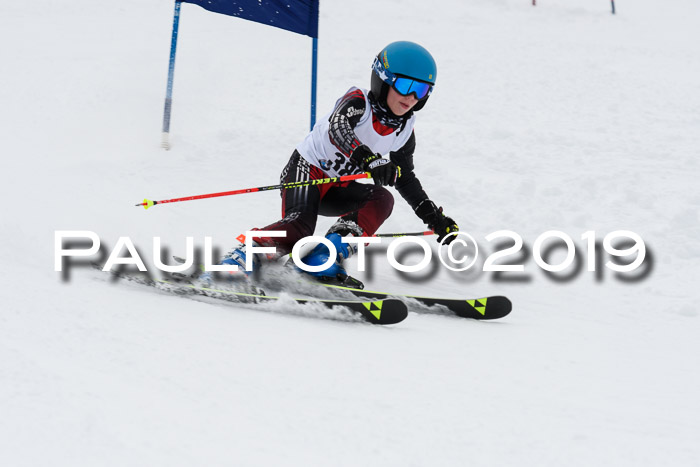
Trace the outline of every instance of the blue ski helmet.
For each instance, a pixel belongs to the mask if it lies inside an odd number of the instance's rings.
[[[397,41],[388,45],[376,56],[372,66],[373,70],[371,78],[371,93],[382,105],[386,105],[386,100],[389,88],[393,86],[396,91],[403,95],[414,94],[419,101],[412,110],[417,111],[423,108],[431,92],[436,80],[437,69],[435,61],[430,53],[423,47],[417,43],[406,41]]]

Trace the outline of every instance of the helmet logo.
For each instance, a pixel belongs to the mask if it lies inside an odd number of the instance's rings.
[[[431,74],[429,74],[429,79],[432,79],[433,77],[433,75]]]
[[[387,69],[389,68],[387,53],[389,52],[386,50],[385,50],[383,56],[383,64],[386,70]]]

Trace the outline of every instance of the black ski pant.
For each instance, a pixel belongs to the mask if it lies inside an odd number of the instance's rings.
[[[394,202],[392,194],[384,187],[352,181],[348,182],[317,185],[282,190],[282,219],[259,230],[286,231],[286,237],[282,238],[263,237],[255,239],[264,246],[276,246],[279,254],[289,253],[297,241],[314,233],[318,216],[338,217],[356,223],[364,236],[371,236],[391,214]],[[319,168],[310,164],[295,150],[280,177],[281,183],[328,178],[328,175]]]

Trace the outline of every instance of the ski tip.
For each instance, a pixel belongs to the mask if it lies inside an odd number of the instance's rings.
[[[356,308],[361,313],[365,320],[373,324],[386,325],[396,324],[406,319],[408,315],[408,310],[405,303],[396,299],[386,299],[382,300],[368,301],[361,302],[361,307]]]
[[[481,320],[491,320],[503,318],[509,314],[512,310],[512,303],[506,296],[491,296],[478,299],[465,300],[469,306],[462,310],[456,311],[456,315],[464,317]]]
[[[502,311],[503,314],[506,315],[512,311],[512,303],[507,297],[503,296],[494,296],[493,299],[499,303],[499,307]]]

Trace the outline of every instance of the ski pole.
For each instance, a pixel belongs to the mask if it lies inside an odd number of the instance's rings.
[[[298,181],[280,184],[276,185],[251,188],[222,192],[198,195],[157,201],[152,201],[145,198],[142,203],[135,204],[135,206],[143,206],[146,210],[153,205],[201,199],[234,195],[280,189],[288,189],[309,186],[343,182],[361,179],[371,178],[371,174],[367,172],[357,174],[320,179]]]
[[[383,238],[388,237],[392,237],[415,236],[427,236],[434,235],[434,233],[432,230],[430,230],[419,232],[393,233],[385,233],[372,235],[375,237],[379,237]]]

